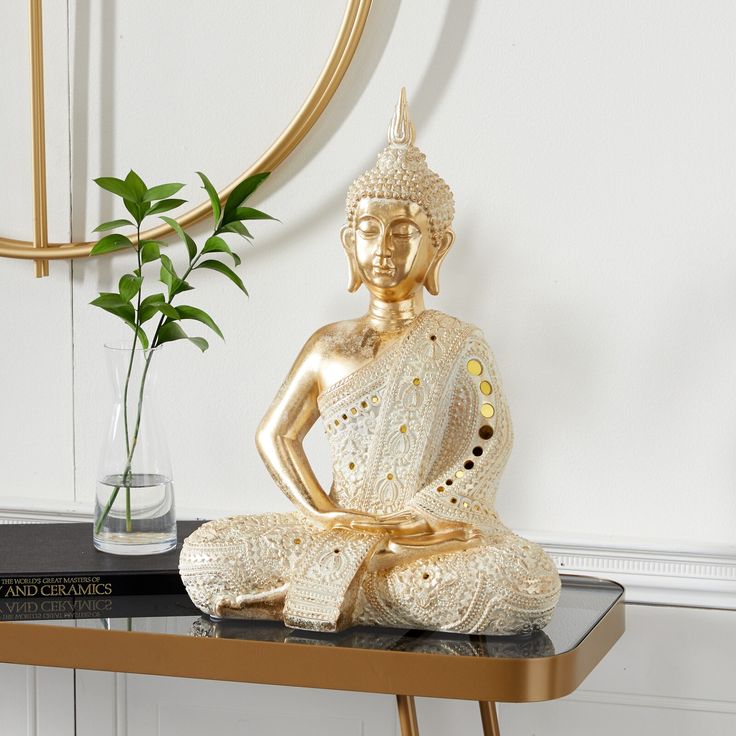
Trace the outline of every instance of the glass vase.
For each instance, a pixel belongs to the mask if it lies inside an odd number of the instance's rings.
[[[173,484],[169,453],[164,434],[157,418],[155,396],[157,348],[150,350],[128,346],[106,345],[105,350],[114,388],[114,398],[109,429],[101,451],[97,480],[93,535],[95,548],[105,552],[123,555],[138,555],[162,553],[176,546],[176,523]]]

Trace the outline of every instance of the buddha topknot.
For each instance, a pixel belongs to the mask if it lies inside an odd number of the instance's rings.
[[[388,145],[378,156],[376,167],[365,172],[352,183],[348,191],[346,202],[346,214],[348,226],[354,227],[355,212],[359,201],[366,197],[375,198],[409,200],[422,207],[428,216],[434,245],[439,245],[445,231],[451,227],[454,214],[454,196],[445,181],[428,167],[425,155],[414,144],[415,130],[409,114],[406,92],[402,87],[399,101],[388,129]]]

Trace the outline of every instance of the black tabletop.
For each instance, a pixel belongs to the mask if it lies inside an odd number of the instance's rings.
[[[432,653],[460,656],[504,658],[537,658],[562,654],[575,648],[623,595],[623,588],[614,582],[587,577],[562,576],[563,585],[560,599],[552,620],[545,629],[528,635],[512,636],[465,635],[419,630],[355,627],[336,634],[318,634],[292,629],[276,622],[215,620],[199,613],[184,595],[32,600],[19,601],[13,611],[5,609],[2,619],[36,624],[66,626],[103,630],[157,633],[180,637],[193,637],[308,644],[313,646]]]

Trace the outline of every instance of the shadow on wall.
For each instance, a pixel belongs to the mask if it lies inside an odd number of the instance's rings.
[[[399,10],[399,3],[379,1],[373,4],[355,57],[333,99],[305,139],[262,188],[260,195],[265,197],[283,181],[292,179],[327,145],[359,100],[374,74],[392,35]],[[74,12],[74,55],[72,111],[72,240],[84,237],[88,211],[86,196],[87,181],[90,177],[88,151],[90,112],[91,23],[94,16],[91,0],[78,0]],[[421,83],[410,99],[413,119],[419,130],[431,116],[453,77],[469,29],[476,11],[477,0],[448,4],[441,31]],[[101,33],[100,56],[96,61],[99,72],[98,107],[100,116],[96,122],[100,130],[99,169],[105,171],[115,171],[113,139],[115,135],[116,16],[113,2],[97,5]],[[344,191],[339,187],[315,208],[308,219],[299,223],[300,229],[311,228],[342,208]],[[288,228],[269,238],[268,252],[290,245],[298,245],[304,239],[294,239]],[[112,217],[112,202],[101,204],[100,221]],[[363,169],[372,165],[376,151],[364,154]],[[249,258],[258,258],[263,249],[256,247]],[[104,281],[108,275],[101,271],[100,278]],[[355,173],[362,169],[356,160]]]
[[[71,72],[73,83],[73,93],[70,101],[71,113],[71,241],[85,238],[88,209],[87,194],[87,184],[90,177],[89,167],[90,73],[92,60],[91,36],[92,0],[78,0],[74,7],[74,66]],[[96,66],[99,70],[99,84],[97,100],[98,118],[96,122],[101,132],[99,140],[99,170],[111,172],[115,170],[114,148],[116,103],[115,94],[116,51],[116,28],[115,3],[106,2],[99,5],[100,51]],[[99,260],[99,278],[102,283],[109,283],[112,278],[113,265],[110,258]],[[103,198],[100,203],[99,222],[112,219],[115,202],[110,198]],[[74,261],[71,260],[71,272],[74,279]]]
[[[378,1],[373,4],[364,32],[353,61],[333,99],[314,127],[295,151],[263,187],[263,193],[268,194],[267,187],[277,187],[281,181],[294,178],[329,141],[358,102],[374,73],[389,42],[398,15],[399,3]],[[469,29],[476,11],[477,0],[448,4],[441,31],[424,75],[418,89],[410,93],[409,101],[415,126],[420,130],[433,113],[453,77]],[[348,180],[353,177],[347,176],[344,185],[325,197],[319,205],[312,209],[310,217],[299,222],[301,231],[312,229],[336,212],[342,211]],[[268,253],[270,258],[273,249],[300,245],[304,238],[294,238],[288,228],[283,228],[268,238]],[[375,151],[364,153],[357,150],[354,175],[374,164]],[[248,258],[252,264],[266,250],[256,246]],[[393,100],[386,104],[390,110]],[[357,156],[363,156],[362,163]]]
[[[72,240],[83,238],[85,234],[87,211],[87,182],[90,177],[88,154],[90,111],[91,26],[92,10],[91,0],[78,0],[74,7],[74,67],[72,71],[73,86],[71,139],[72,147]],[[99,69],[99,85],[97,99],[99,117],[96,123],[101,131],[99,157],[100,171],[115,171],[113,139],[115,135],[115,124],[116,22],[114,3],[103,3],[99,6],[100,42],[100,54],[94,66]],[[113,216],[113,203],[109,198],[102,201],[99,216],[100,222]]]

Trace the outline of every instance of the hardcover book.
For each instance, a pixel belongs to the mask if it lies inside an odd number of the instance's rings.
[[[186,594],[167,595],[106,596],[71,598],[8,598],[0,599],[0,621],[39,621],[124,618],[147,618],[181,616],[197,616],[201,614]]]
[[[183,539],[204,522],[198,521],[177,521],[178,545],[172,550],[163,554],[139,556],[120,556],[103,553],[95,549],[92,542],[92,523],[9,524],[0,525],[0,600],[16,600],[34,598],[62,598],[71,599],[96,597],[186,594],[177,568]]]

